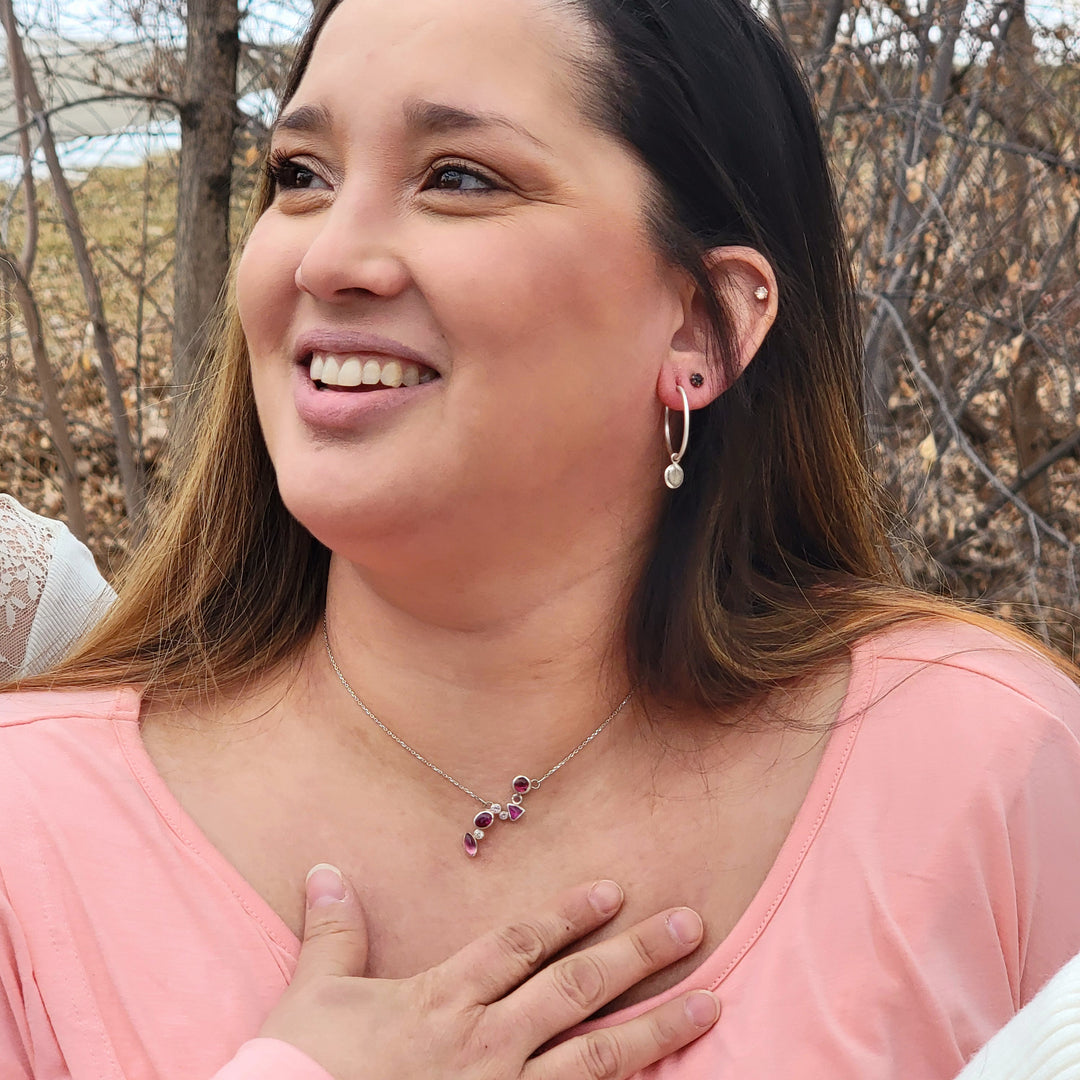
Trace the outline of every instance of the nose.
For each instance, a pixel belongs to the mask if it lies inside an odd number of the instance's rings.
[[[405,262],[393,243],[393,222],[391,214],[342,191],[331,206],[317,217],[316,228],[295,270],[294,279],[297,289],[318,299],[330,302],[345,300],[363,294],[382,297],[392,297],[404,291],[410,282],[410,275]]]

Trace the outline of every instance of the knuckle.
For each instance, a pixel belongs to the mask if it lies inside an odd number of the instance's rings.
[[[653,970],[663,965],[665,958],[656,943],[652,942],[641,931],[635,931],[630,934],[630,943],[642,967],[647,970]]]
[[[652,1017],[650,1026],[652,1038],[657,1047],[662,1050],[677,1048],[688,1040],[689,1034],[686,1023],[679,1023],[670,1012],[662,1010]]]
[[[329,941],[337,942],[342,941],[349,945],[356,936],[356,929],[349,923],[343,920],[328,919],[317,926],[308,939],[323,943]]]
[[[604,1000],[606,981],[603,969],[593,958],[583,955],[570,957],[554,966],[552,970],[553,979],[558,990],[573,1006],[583,1009],[589,1009]]]
[[[521,962],[531,967],[539,964],[546,954],[546,943],[539,929],[531,923],[523,922],[504,927],[498,934],[500,948],[512,959]]]
[[[584,1075],[594,1080],[614,1080],[622,1075],[622,1056],[618,1042],[606,1031],[600,1031],[582,1037],[580,1054]]]
[[[308,985],[307,990],[314,1005],[327,1012],[336,1012],[349,1006],[352,1002],[351,988],[348,981],[342,978],[329,976],[323,976],[311,981]]]
[[[454,987],[449,984],[443,973],[438,967],[418,974],[406,980],[410,999],[416,1002],[421,1013],[426,1015],[449,1006],[455,1000]]]

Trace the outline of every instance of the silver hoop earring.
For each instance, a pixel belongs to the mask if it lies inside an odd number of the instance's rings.
[[[690,409],[686,393],[682,386],[677,384],[677,388],[682,398],[683,408],[683,425],[681,445],[677,452],[673,449],[670,427],[671,410],[665,405],[664,431],[666,447],[669,454],[671,462],[664,471],[664,480],[668,488],[674,490],[680,487],[684,480],[684,471],[680,463],[687,449],[688,444],[690,420]]]

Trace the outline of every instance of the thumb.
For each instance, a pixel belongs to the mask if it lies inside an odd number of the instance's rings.
[[[310,869],[306,881],[306,911],[303,942],[293,982],[304,981],[317,975],[362,976],[366,967],[368,947],[366,926],[362,909],[355,890],[337,867],[321,862]]]

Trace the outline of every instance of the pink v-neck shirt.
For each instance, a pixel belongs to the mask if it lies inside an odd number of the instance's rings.
[[[809,793],[771,872],[732,932],[689,978],[657,999],[599,1021],[610,1025],[693,986],[713,988],[723,1002],[721,1020],[705,1037],[647,1071],[662,1080],[946,1080],[1080,948],[1080,693],[1064,676],[1026,650],[973,627],[941,622],[893,629],[855,647],[850,688]],[[125,688],[96,692],[22,694],[0,697],[0,1077],[9,1080],[327,1080],[328,1074],[298,1050],[256,1034],[291,977],[300,946],[286,926],[201,833],[158,776],[139,739],[139,693]],[[674,815],[658,818],[656,828],[678,828]]]

